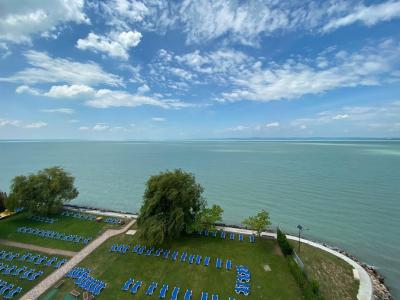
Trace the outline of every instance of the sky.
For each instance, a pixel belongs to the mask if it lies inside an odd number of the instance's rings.
[[[236,138],[251,138],[372,137],[381,138],[400,137],[400,1],[355,1],[351,0],[305,1],[253,0],[248,1],[194,0],[173,1],[155,0],[29,0],[0,0],[0,139],[71,139],[112,140]]]

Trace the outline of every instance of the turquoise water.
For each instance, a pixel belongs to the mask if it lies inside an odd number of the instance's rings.
[[[63,166],[75,176],[81,195],[73,203],[91,206],[136,212],[140,206],[145,182],[150,175],[166,169],[181,168],[193,172],[205,189],[205,195],[209,203],[218,203],[225,209],[224,218],[227,223],[239,223],[245,217],[263,208],[269,210],[274,226],[278,225],[290,232],[296,232],[296,225],[301,224],[310,230],[305,232],[304,237],[336,245],[347,250],[369,264],[377,266],[384,275],[396,298],[400,298],[400,142],[284,142],[210,141],[206,142],[0,142],[0,189],[7,190],[14,176],[54,165]]]

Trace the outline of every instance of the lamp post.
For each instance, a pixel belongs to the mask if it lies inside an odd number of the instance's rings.
[[[300,255],[300,249],[301,241],[300,243],[301,237],[301,235],[302,231],[306,230],[310,230],[308,229],[303,228],[303,226],[302,225],[298,225],[297,228],[299,230],[298,237],[298,251]]]

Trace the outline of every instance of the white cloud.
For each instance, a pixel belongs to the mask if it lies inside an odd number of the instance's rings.
[[[400,18],[400,1],[386,1],[388,2],[381,3],[374,5],[368,6],[360,5],[355,7],[353,11],[350,11],[347,15],[337,18],[332,19],[323,27],[323,31],[331,31],[341,27],[350,25],[354,23],[359,22],[363,23],[368,26],[372,26],[379,22],[388,21],[394,18]]]
[[[50,113],[54,113],[69,114],[73,114],[75,111],[73,109],[69,108],[59,108],[55,109],[42,109],[41,112]]]
[[[13,126],[17,127],[20,126],[21,122],[18,120],[12,120],[4,119],[0,118],[0,127],[7,126]]]
[[[110,128],[111,127],[105,124],[99,123],[100,124],[96,124],[93,128],[94,131],[104,131]]]
[[[0,58],[3,59],[4,59],[10,55],[11,55],[11,50],[10,52],[9,48],[6,43],[0,42]]]
[[[122,85],[122,80],[119,76],[105,72],[100,65],[93,62],[85,63],[81,63],[68,59],[50,57],[47,53],[30,50],[24,53],[29,65],[31,66],[8,77],[4,78],[0,78],[0,81],[13,82],[22,82],[26,84],[51,83],[60,83],[58,82],[80,85],[90,85],[105,84],[115,86]]]
[[[40,121],[36,122],[35,122],[25,125],[24,128],[33,129],[38,129],[44,127],[48,126],[47,125],[47,123]]]
[[[223,93],[223,100],[230,101],[248,100],[265,102],[284,99],[294,99],[309,94],[319,94],[336,88],[379,85],[386,80],[397,77],[394,73],[400,62],[400,45],[391,40],[387,40],[374,47],[366,47],[357,52],[352,53],[340,52],[325,54],[329,65],[322,67],[318,67],[318,61],[312,62],[305,59],[289,59],[282,64],[271,63],[267,66],[263,66],[259,63],[255,63],[252,67],[244,68],[239,72],[230,74],[231,82],[236,87],[230,92]]]
[[[80,121],[76,119],[71,119],[67,122],[72,123],[79,123]]]
[[[52,32],[59,30],[60,26],[69,22],[80,23],[89,23],[89,20],[83,11],[84,9],[84,0],[43,0],[39,1],[20,0],[16,1],[2,1],[0,12],[0,40],[11,41],[16,43],[29,42],[34,35]]]
[[[280,123],[278,122],[270,122],[272,123],[268,123],[264,126],[267,128],[276,128],[280,126]]]
[[[34,95],[39,95],[41,94],[40,91],[34,88],[32,88],[26,85],[21,85],[16,88],[16,93],[20,94],[27,93]]]
[[[94,93],[94,89],[86,85],[81,85],[78,84],[74,85],[68,85],[52,86],[48,92],[42,94],[45,96],[56,98],[70,98],[79,96],[84,95],[89,95]]]
[[[154,117],[153,116],[152,121],[158,122],[162,122],[166,121],[166,119],[161,117]]]
[[[79,39],[77,42],[76,47],[83,50],[90,50],[96,52],[101,52],[106,54],[111,57],[119,58],[125,60],[129,59],[129,55],[128,51],[132,48],[135,47],[139,44],[142,37],[141,33],[137,31],[124,31],[120,32],[112,32],[106,36],[102,35],[98,35],[94,33],[90,33],[85,39]]]
[[[148,85],[144,84],[137,89],[138,94],[144,94],[150,91],[150,89]]]
[[[162,100],[155,97],[147,96],[139,94],[132,94],[125,91],[119,91],[104,89],[99,89],[95,94],[92,99],[85,102],[88,106],[99,108],[120,107],[136,107],[146,105],[156,106],[167,109],[170,108],[174,108],[176,109],[193,106],[191,104],[183,102],[176,100]]]
[[[79,130],[83,131],[87,131],[91,129],[90,128],[86,126],[83,126],[79,127]]]
[[[332,117],[333,120],[341,120],[348,119],[349,117],[349,115],[347,114],[339,114]]]

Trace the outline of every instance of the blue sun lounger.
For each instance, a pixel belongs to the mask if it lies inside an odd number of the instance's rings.
[[[201,262],[202,257],[199,255],[197,255],[196,258],[196,263],[198,266]]]
[[[153,247],[149,249],[148,249],[145,254],[145,256],[150,256],[154,250],[154,247]]]
[[[145,294],[149,296],[152,296],[154,292],[157,287],[158,284],[157,283],[153,281],[148,288]]]
[[[204,260],[204,266],[208,266],[210,262],[210,257],[206,256]]]
[[[243,234],[239,234],[239,241],[243,241]]]
[[[171,295],[171,298],[169,299],[173,300],[177,300],[178,295],[180,290],[180,288],[176,287],[175,286]]]
[[[249,241],[252,243],[256,242],[255,241],[255,236],[254,235],[250,235],[249,237]]]
[[[14,296],[22,291],[22,288],[18,286],[19,287],[15,287],[17,288],[11,290],[6,294],[3,296],[5,299],[12,299]]]
[[[16,276],[20,276],[21,273],[26,271],[28,269],[26,268],[28,267],[24,266],[22,267],[21,267],[15,270],[15,271],[11,273],[11,275]]]
[[[140,245],[136,244],[132,250],[133,253],[137,253],[138,249],[139,251]]]
[[[177,260],[178,252],[176,251],[174,251],[171,257],[172,260],[176,261]]]
[[[39,270],[40,271],[37,271],[32,274],[28,277],[28,280],[31,281],[35,280],[35,279],[43,274],[43,271]]]
[[[234,240],[235,235],[233,234],[235,233],[230,233],[230,240]]]
[[[170,252],[170,250],[167,250],[163,255],[164,259],[168,259]]]
[[[216,267],[220,269],[222,266],[222,260],[219,258],[217,258],[216,263]]]
[[[206,292],[202,292],[201,300],[207,300],[208,298],[208,293]]]
[[[212,298],[211,300],[218,300],[218,294],[214,294],[213,293]]]
[[[134,283],[134,278],[129,278],[124,284],[124,286],[122,288],[123,291],[128,291],[130,287],[130,285]]]
[[[206,228],[204,231],[204,235],[207,236],[209,235],[209,232]]]
[[[160,256],[163,251],[163,249],[159,248],[154,255],[155,256]]]
[[[235,300],[235,298],[231,297],[229,297],[228,300]]]
[[[50,259],[46,261],[45,266],[50,266],[56,261],[57,261],[58,258],[56,257],[51,257]]]
[[[136,294],[138,290],[141,286],[142,285],[142,281],[136,281],[131,288],[130,292],[133,294]]]
[[[187,253],[185,252],[183,252],[180,259],[182,261],[180,262],[185,262],[186,261]]]
[[[0,295],[3,295],[8,291],[12,290],[14,287],[14,285],[10,283],[5,283],[7,284],[3,286],[0,290]]]
[[[167,284],[163,284],[163,285],[160,291],[159,296],[160,299],[164,299],[166,296],[166,294],[168,290],[168,286]]]
[[[184,295],[184,300],[190,300],[192,295],[192,291],[188,289],[187,289]]]
[[[189,256],[189,258],[188,262],[191,264],[193,264],[195,256],[192,254]]]
[[[227,234],[223,231],[221,231],[220,237],[223,239],[225,239],[226,235]]]
[[[215,238],[217,236],[217,232],[215,231],[211,233],[211,236]]]
[[[145,250],[146,248],[147,247],[143,246],[142,247],[141,246],[137,252],[137,254],[141,255],[141,253],[142,255]]]
[[[232,264],[231,260],[227,259],[229,260],[226,260],[226,268],[227,270],[231,270],[232,266]]]

